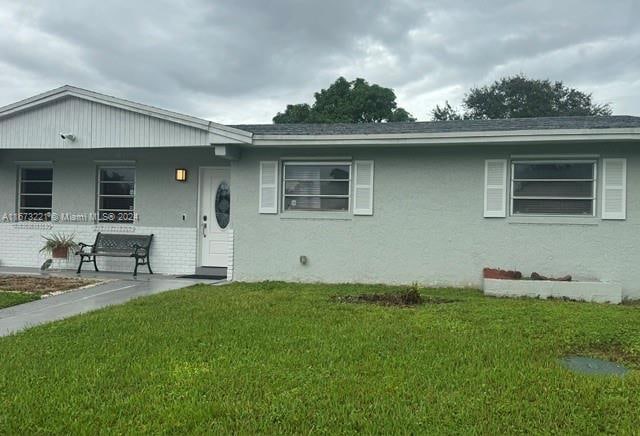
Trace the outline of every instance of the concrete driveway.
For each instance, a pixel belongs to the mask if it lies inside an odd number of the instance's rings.
[[[198,283],[217,284],[227,283],[225,280],[211,280],[181,279],[174,276],[140,274],[135,280],[129,273],[83,273],[82,277],[102,279],[106,282],[92,287],[71,291],[58,295],[0,310],[0,336],[4,336],[27,328],[113,305],[121,304],[132,299],[155,294],[170,290],[184,288]],[[37,269],[19,268],[0,268],[0,274],[20,274],[41,276]],[[52,274],[76,276],[66,271]]]

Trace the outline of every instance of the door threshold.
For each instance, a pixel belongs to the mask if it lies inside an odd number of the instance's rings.
[[[220,277],[227,278],[227,267],[216,267],[202,266],[200,267],[196,267],[195,271],[195,275],[202,276]]]

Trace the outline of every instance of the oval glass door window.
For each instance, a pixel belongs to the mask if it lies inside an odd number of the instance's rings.
[[[216,192],[215,201],[215,211],[216,219],[218,224],[221,229],[225,229],[228,225],[230,220],[230,191],[229,186],[227,182],[221,182]]]

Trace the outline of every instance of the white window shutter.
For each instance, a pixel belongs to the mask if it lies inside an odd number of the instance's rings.
[[[373,194],[374,172],[374,161],[355,161],[354,188],[353,213],[355,215],[373,215]]]
[[[622,158],[617,158],[613,159],[603,159],[602,207],[602,219],[621,220],[626,219],[626,159]]]
[[[503,159],[485,160],[485,179],[484,202],[484,217],[506,217],[506,204],[507,182],[507,160]]]
[[[278,211],[278,161],[260,161],[260,175],[259,198],[259,213],[264,214],[276,214]]]

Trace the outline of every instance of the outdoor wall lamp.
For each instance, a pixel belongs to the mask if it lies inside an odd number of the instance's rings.
[[[187,179],[187,170],[183,168],[179,168],[175,170],[175,180],[181,182],[185,182]]]

